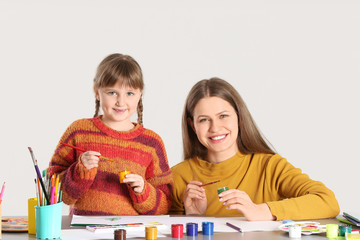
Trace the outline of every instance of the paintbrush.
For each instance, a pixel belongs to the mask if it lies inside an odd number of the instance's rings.
[[[84,152],[88,151],[87,150],[77,147],[67,144],[63,142],[61,142],[59,143],[65,146],[67,146],[80,151]],[[111,159],[103,156],[97,156],[100,158],[104,160],[110,161],[112,162],[115,161]]]
[[[200,187],[202,187],[213,184],[221,181],[219,180],[215,180],[217,181],[214,181],[200,185]]]
[[[46,199],[47,203],[50,204],[50,200],[48,194],[47,194],[45,186],[42,180],[41,174],[38,167],[37,162],[37,160],[36,160],[33,152],[31,148],[32,147],[28,147],[29,150],[32,158],[35,169],[40,182],[42,188]]]

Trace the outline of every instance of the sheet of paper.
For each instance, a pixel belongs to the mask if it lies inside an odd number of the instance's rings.
[[[214,232],[237,232],[237,230],[233,229],[226,225],[226,221],[242,229],[243,232],[264,231],[279,231],[279,226],[283,223],[280,221],[246,221],[245,218],[241,217],[229,217],[225,218],[216,218],[214,224]]]
[[[169,215],[152,215],[130,216],[85,216],[73,215],[72,222],[71,220],[71,225],[115,225],[119,224],[138,223],[146,223],[157,222],[168,225],[170,221],[169,219],[170,219]]]
[[[109,239],[113,240],[114,238],[114,234],[112,233],[104,233],[96,234],[85,229],[66,229],[61,231],[61,239],[64,240],[100,240]],[[136,231],[126,232],[126,238],[140,238],[144,239],[145,237],[145,231],[140,231],[138,232]],[[159,232],[157,232],[157,236],[158,238],[165,237],[167,237]]]

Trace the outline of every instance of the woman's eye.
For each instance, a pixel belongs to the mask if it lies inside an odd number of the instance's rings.
[[[202,122],[206,122],[208,120],[205,118],[203,118],[199,120],[200,124]]]
[[[219,118],[225,118],[229,116],[225,114],[223,114],[219,116],[221,117]]]

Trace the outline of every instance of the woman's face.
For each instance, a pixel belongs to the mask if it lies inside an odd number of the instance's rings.
[[[208,152],[207,160],[212,163],[216,163],[224,161],[235,155],[238,150],[237,142],[238,132],[238,117],[234,109],[230,104],[230,103],[218,97],[207,97],[200,100],[194,108],[192,126],[201,144],[207,148]]]

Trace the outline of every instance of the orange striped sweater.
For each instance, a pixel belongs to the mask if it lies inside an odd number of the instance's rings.
[[[134,215],[145,214],[149,215],[166,214],[171,206],[171,193],[173,184],[172,173],[169,167],[166,152],[161,138],[154,132],[136,124],[132,130],[124,132],[115,131],[104,124],[100,116],[92,119],[81,119],[74,122],[69,126],[61,138],[50,162],[48,170],[50,176],[55,173],[59,175],[63,192],[63,201],[70,206],[70,214],[83,215]],[[61,141],[86,150],[98,151],[103,156],[113,159],[113,162],[100,160],[99,167],[87,170],[80,160],[81,152],[60,144]],[[129,170],[133,173],[141,175],[145,181],[143,193],[136,193],[127,184],[119,182],[118,173],[124,170]]]

